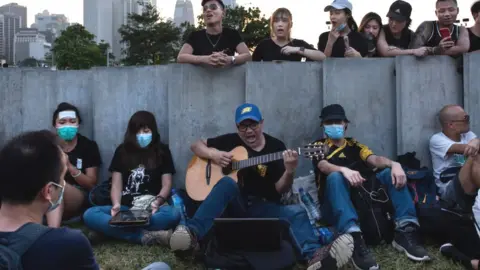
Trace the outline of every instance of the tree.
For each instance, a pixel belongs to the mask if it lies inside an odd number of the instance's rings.
[[[170,21],[163,21],[158,12],[149,2],[138,2],[143,8],[142,14],[131,13],[128,15],[127,24],[120,27],[119,32],[122,37],[121,43],[125,44],[126,48],[122,52],[126,58],[122,61],[127,65],[139,65],[162,64],[168,63],[175,59],[181,37],[181,29],[177,27]]]
[[[103,66],[107,65],[107,61],[111,63],[115,60],[115,56],[110,52],[110,48],[111,48],[110,44],[106,42],[103,40],[102,39],[98,45],[102,55],[104,56],[104,60],[101,66]],[[108,59],[107,56],[107,52],[108,54]]]
[[[269,24],[269,19],[265,18],[266,17],[261,14],[261,10],[257,7],[249,7],[248,9],[242,6],[237,6],[233,8],[226,6],[226,15],[223,21],[223,26],[238,30],[239,31],[244,41],[248,47],[252,50],[257,46],[259,42],[268,37],[270,33]],[[198,16],[199,27],[204,28],[205,24],[202,14]]]
[[[63,31],[60,37],[55,40],[52,50],[55,62],[58,69],[88,69],[95,66],[105,65],[106,60],[106,56],[103,55],[98,45],[94,40],[95,36],[87,31],[81,24],[73,24]]]
[[[47,52],[45,55],[44,60],[44,64],[50,67],[54,66],[53,65],[53,57],[51,52]]]
[[[20,62],[18,66],[21,67],[39,67],[41,64],[38,60],[32,57],[29,57]]]

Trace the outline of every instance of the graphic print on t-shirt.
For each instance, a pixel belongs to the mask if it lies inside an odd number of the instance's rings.
[[[136,169],[131,170],[131,172],[128,178],[127,184],[122,194],[123,195],[138,195],[142,193],[144,193],[149,190],[143,190],[143,188],[142,187],[147,185],[147,184],[150,180],[150,175],[146,174],[145,173],[145,168],[143,165],[139,165]]]
[[[259,164],[261,165],[257,165],[257,171],[261,177],[265,177],[267,170],[268,167],[265,165]]]

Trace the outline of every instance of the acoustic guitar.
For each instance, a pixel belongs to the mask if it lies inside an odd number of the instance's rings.
[[[186,189],[189,197],[197,201],[203,201],[220,179],[226,176],[231,177],[234,181],[238,181],[237,172],[242,169],[278,160],[283,159],[283,151],[249,158],[246,148],[239,146],[228,152],[233,155],[232,161],[228,166],[223,168],[210,160],[194,156],[189,163],[186,174]],[[320,159],[324,159],[324,154],[328,152],[328,146],[323,144],[311,144],[297,148],[297,153],[301,156],[312,159],[315,158]]]

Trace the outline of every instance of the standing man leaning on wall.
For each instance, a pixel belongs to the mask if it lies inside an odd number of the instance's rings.
[[[478,51],[480,51],[480,1],[476,1],[472,6],[471,8],[471,12],[475,23],[471,28],[468,28],[470,43],[470,45],[469,52]]]
[[[196,31],[191,33],[186,42],[181,49],[177,58],[177,63],[204,64],[216,67],[222,67],[241,64],[251,60],[251,55],[249,49],[243,41],[238,31],[228,28],[222,27],[223,19],[226,13],[223,1],[219,0],[202,0],[203,13],[203,17],[206,24],[206,29]]]

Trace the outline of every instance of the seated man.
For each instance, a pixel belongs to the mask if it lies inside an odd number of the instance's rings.
[[[359,225],[358,216],[351,200],[350,193],[351,189],[360,187],[365,180],[359,172],[347,167],[360,162],[365,162],[369,165],[383,170],[376,175],[379,182],[384,185],[391,200],[395,211],[394,219],[396,227],[394,240],[392,244],[398,250],[405,253],[411,259],[417,261],[431,260],[426,250],[417,242],[417,233],[419,226],[412,198],[406,186],[406,176],[400,164],[383,157],[375,155],[370,149],[351,138],[345,138],[344,134],[349,122],[341,105],[333,104],[322,109],[321,117],[327,139],[319,140],[331,147],[325,160],[313,161],[317,179],[320,179],[320,191],[319,195],[323,201],[322,213],[328,222],[335,225],[339,232],[352,234],[355,246],[352,261],[357,269],[379,269],[375,259],[366,246]]]
[[[432,164],[436,183],[438,187],[438,193],[442,198],[447,184],[440,181],[440,177],[441,173],[450,168],[457,167],[462,167],[465,163],[465,156],[476,154],[479,148],[479,141],[476,135],[470,130],[469,121],[469,117],[460,105],[447,105],[440,110],[439,115],[439,121],[442,127],[442,131],[433,135],[430,140],[429,146],[432,160]]]
[[[192,32],[178,54],[177,63],[204,64],[216,67],[222,67],[241,64],[251,60],[251,55],[247,46],[243,41],[238,31],[230,28],[223,28],[222,23],[225,13],[225,6],[222,0],[202,0],[203,13],[203,17],[206,25],[206,29]],[[234,53],[238,53],[237,57]]]
[[[335,239],[333,243],[322,248],[319,242],[319,237],[315,236],[306,211],[299,205],[292,205],[284,206],[280,204],[281,194],[290,190],[292,186],[294,173],[298,163],[298,154],[292,150],[287,150],[283,142],[263,132],[263,126],[264,122],[257,106],[248,103],[237,107],[235,116],[237,128],[237,133],[228,134],[206,140],[200,140],[193,144],[191,148],[196,155],[202,158],[208,159],[225,168],[231,161],[232,155],[228,152],[241,145],[246,148],[250,157],[263,155],[283,151],[283,159],[243,169],[239,173],[239,185],[230,177],[224,177],[217,183],[196,212],[193,218],[187,221],[187,226],[179,225],[171,237],[170,242],[172,250],[187,250],[195,247],[198,240],[202,239],[212,227],[215,218],[219,218],[227,207],[233,217],[246,218],[282,218],[289,222],[294,240],[305,259],[309,260],[309,270],[341,267],[349,261],[353,250],[353,241],[350,235],[343,235]]]
[[[57,208],[62,202],[66,183],[64,179],[67,172],[68,157],[62,151],[57,142],[56,136],[48,131],[38,131],[21,134],[7,143],[0,153],[0,196],[2,200],[2,205],[0,209],[0,236],[1,240],[10,239],[13,243],[17,241],[24,242],[22,245],[32,244],[25,253],[21,254],[21,262],[24,270],[37,269],[81,269],[85,270],[90,269],[94,270],[99,268],[88,240],[81,231],[64,228],[51,228],[41,225],[44,214]],[[25,235],[38,237],[30,242],[25,240]],[[6,246],[11,249],[20,248],[18,244]],[[0,245],[5,245],[5,241],[1,241]],[[6,251],[2,250],[2,255]]]

